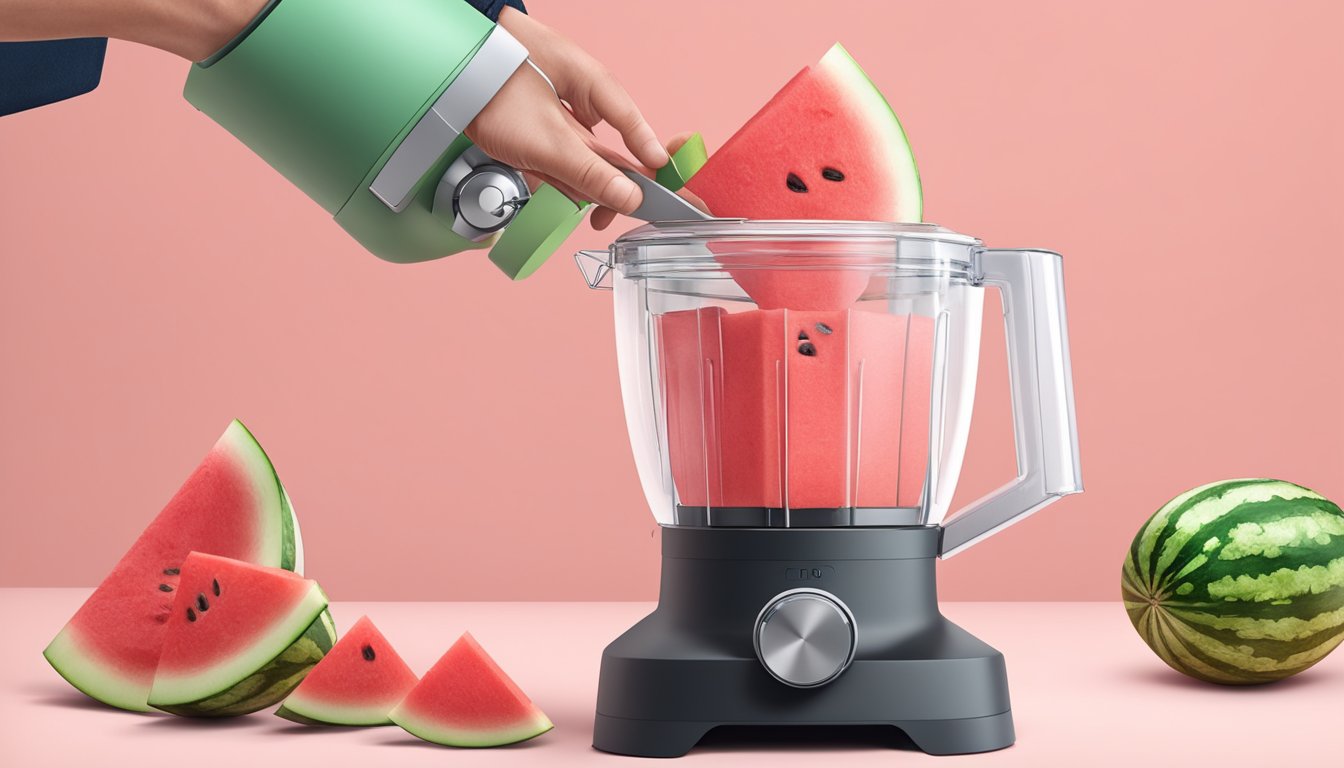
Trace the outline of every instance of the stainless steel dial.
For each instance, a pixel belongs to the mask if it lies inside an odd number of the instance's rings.
[[[769,673],[782,682],[795,687],[817,687],[832,681],[847,669],[854,657],[857,633],[853,615],[845,604],[830,593],[815,589],[797,589],[781,593],[767,603],[757,618],[754,634],[755,647],[758,658]]]

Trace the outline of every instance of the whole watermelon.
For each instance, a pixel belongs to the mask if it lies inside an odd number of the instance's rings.
[[[1243,479],[1211,483],[1179,495],[1156,512],[1136,535],[1123,566],[1122,597],[1132,623],[1145,642],[1171,667],[1195,678],[1221,684],[1257,684],[1286,678],[1316,664],[1344,639],[1344,510],[1315,492],[1291,483],[1268,479]]]

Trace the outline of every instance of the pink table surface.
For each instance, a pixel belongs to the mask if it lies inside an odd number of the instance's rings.
[[[423,673],[463,630],[469,629],[554,721],[556,729],[526,744],[496,750],[455,750],[423,743],[396,728],[328,729],[299,726],[264,713],[224,721],[200,721],[108,710],[68,687],[45,663],[40,651],[88,592],[76,589],[2,589],[0,614],[6,617],[0,643],[0,766],[77,766],[149,764],[191,766],[476,766],[604,764],[614,766],[638,761],[597,752],[590,745],[599,656],[603,645],[652,607],[643,603],[334,603],[333,614],[342,630],[367,612],[416,671]],[[1137,638],[1117,603],[950,603],[944,614],[1001,649],[1007,656],[1018,743],[996,753],[942,758],[860,742],[773,744],[742,740],[705,744],[683,759],[689,764],[799,766],[867,764],[961,766],[1156,766],[1205,765],[1344,766],[1344,650],[1294,679],[1264,688],[1223,688],[1190,681],[1167,669]]]

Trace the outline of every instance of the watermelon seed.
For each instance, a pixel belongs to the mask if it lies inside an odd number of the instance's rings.
[[[366,644],[362,648],[362,654],[364,659],[368,661],[373,661],[375,658],[375,652],[371,645]]]
[[[843,181],[845,177],[843,173],[837,169],[830,167],[825,167],[822,171],[822,175],[824,179],[835,182]]]
[[[205,612],[210,608],[205,595],[202,593],[197,596],[196,603],[198,608],[201,612]]]
[[[192,622],[196,621],[197,617],[195,612],[192,608],[188,607],[186,610],[186,614],[189,621]]]
[[[806,193],[808,189],[805,183],[797,174],[790,172],[786,178],[786,185],[790,191],[797,193]]]
[[[798,340],[803,341],[810,339],[805,331],[800,331],[798,335]]]
[[[162,572],[166,575],[174,576],[180,574],[180,568],[167,568]]]
[[[799,353],[805,356],[816,356],[817,352],[815,346],[809,342],[804,342],[797,347]]]
[[[820,322],[816,324],[816,330],[825,335],[829,335],[829,334],[833,333],[833,329],[826,324]]]
[[[165,584],[161,584],[157,586],[161,592],[171,592],[175,589],[171,585]]]
[[[212,586],[213,592],[216,597],[220,596],[221,590],[218,580],[214,579],[212,582]]]

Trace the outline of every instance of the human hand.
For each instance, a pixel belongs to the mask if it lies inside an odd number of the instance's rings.
[[[466,135],[490,156],[553,185],[573,199],[591,201],[603,207],[593,214],[609,224],[616,212],[628,213],[637,208],[643,197],[638,187],[617,169],[635,165],[598,141],[589,129],[604,121],[619,132],[627,148],[642,165],[658,169],[667,163],[669,156],[627,92],[604,67],[577,45],[528,16],[506,6],[498,22],[528,49],[531,59],[548,76],[556,91],[530,66],[522,66],[468,126]]]

